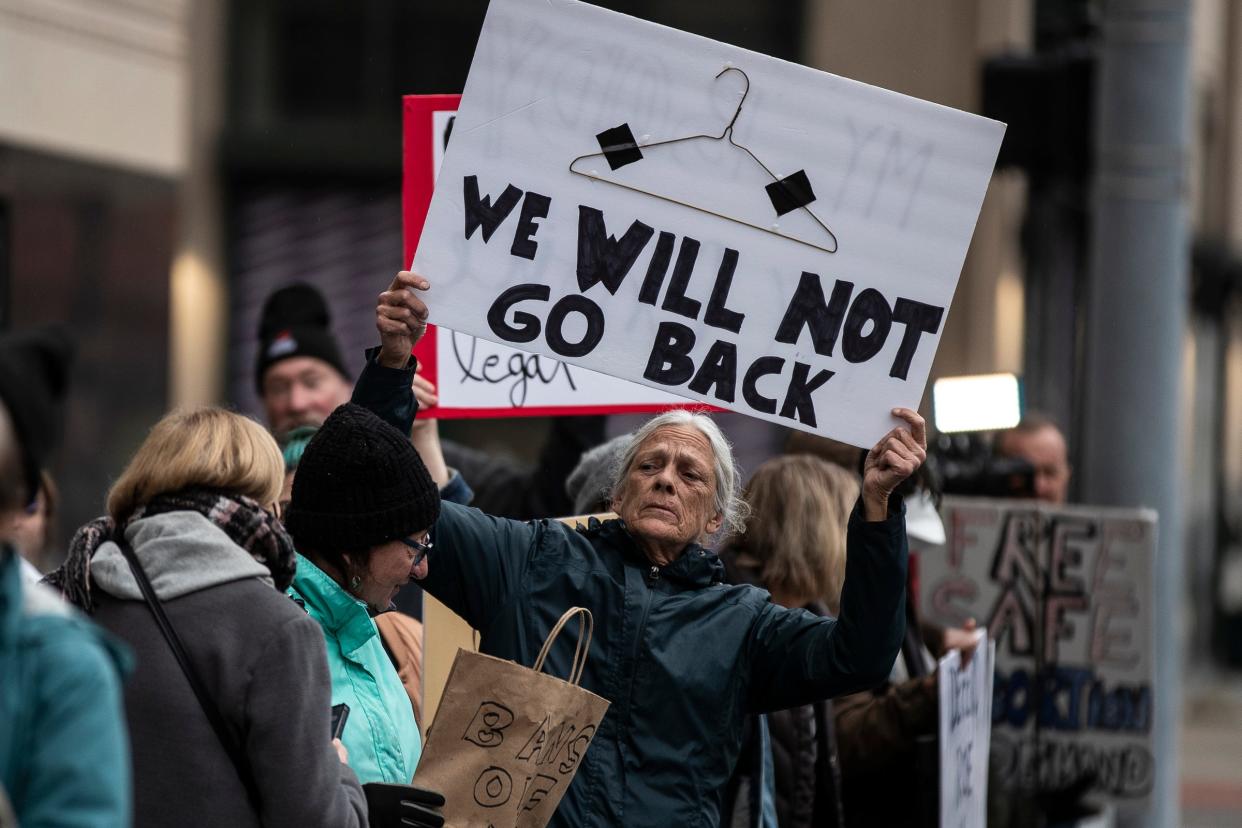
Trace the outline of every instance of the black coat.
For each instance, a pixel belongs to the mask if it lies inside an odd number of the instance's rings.
[[[769,743],[772,755],[777,818],[780,828],[840,828],[844,823],[839,759],[836,739],[832,700],[823,700],[768,714]],[[721,556],[726,568],[726,578],[730,583],[762,585],[758,571],[741,564],[732,550],[725,550]],[[761,756],[763,745],[756,743],[757,729],[749,726],[743,756]],[[730,786],[731,791],[740,784],[740,776],[755,777],[754,759],[749,762],[740,762]],[[828,617],[826,606],[813,603],[803,608],[817,616]]]

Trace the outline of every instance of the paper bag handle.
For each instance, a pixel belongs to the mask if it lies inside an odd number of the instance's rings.
[[[564,613],[548,635],[532,668],[538,672],[542,670],[553,643],[568,622],[577,615],[581,617],[577,644],[568,683],[575,686],[579,685],[585,666],[593,634],[593,616],[589,610],[581,607],[573,607]]]

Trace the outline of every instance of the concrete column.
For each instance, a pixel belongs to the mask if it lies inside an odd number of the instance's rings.
[[[177,250],[170,273],[170,320],[169,407],[215,404],[224,400],[227,356],[228,290],[215,149],[225,108],[225,45],[226,5],[212,0],[193,0],[188,14],[187,85],[183,115],[186,122],[187,164],[180,195]]]
[[[1179,484],[1179,419],[1189,260],[1187,175],[1190,122],[1189,53],[1189,0],[1114,0],[1102,6],[1104,15],[1097,103],[1096,168],[1087,324],[1084,408],[1083,496],[1092,504],[1153,507],[1159,513],[1159,538],[1154,570],[1154,605],[1156,652],[1154,745],[1157,759],[1152,808],[1142,821],[1148,825],[1175,826],[1179,817],[1179,731],[1185,583]]]

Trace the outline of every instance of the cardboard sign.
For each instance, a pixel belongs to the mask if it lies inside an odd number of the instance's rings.
[[[451,418],[626,413],[657,411],[686,404],[686,399],[643,386],[466,334],[430,326],[414,350],[422,374],[437,386],[439,405],[422,413],[424,417]],[[440,166],[455,124],[460,95],[411,95],[404,98],[404,156],[403,211],[405,261],[411,261],[421,235]]]
[[[981,828],[986,825],[987,786],[993,688],[993,664],[995,656],[995,644],[987,640],[986,631],[980,630],[976,633],[976,648],[969,663],[963,667],[960,651],[952,650],[938,662],[940,773],[940,825],[944,828]]]
[[[569,0],[492,0],[413,266],[433,283],[428,301],[436,324],[767,420],[869,447],[893,425],[892,406],[918,406],[1003,133],[1002,124]]]
[[[992,718],[992,760],[999,774],[993,779],[1000,790],[1026,792],[1063,790],[1093,776],[1095,792],[1116,802],[1121,810],[1145,808],[1151,792],[1155,762],[1151,730],[1158,701],[1153,682],[1153,563],[1157,521],[1153,511],[1049,506],[1027,502],[946,498],[942,513],[949,539],[944,547],[919,547],[921,608],[924,619],[947,625],[961,625],[969,616],[986,625],[996,646]]]

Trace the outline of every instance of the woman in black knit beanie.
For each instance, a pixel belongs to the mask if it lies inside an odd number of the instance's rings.
[[[372,616],[388,609],[396,592],[412,578],[426,575],[429,529],[440,514],[440,492],[408,438],[364,408],[347,403],[334,410],[306,447],[295,474],[285,521],[299,552],[297,570],[289,593],[323,628],[332,678],[332,705],[347,704],[351,710],[341,737],[349,753],[349,763],[363,783],[373,815],[380,808],[378,783],[409,785],[421,753],[421,741],[410,700],[382,642]],[[440,817],[407,812],[408,825],[433,825]],[[408,788],[397,799],[418,798]],[[444,801],[437,794],[426,799]]]
[[[307,445],[297,469],[285,522],[301,554],[307,557],[374,613],[387,611],[396,592],[413,577],[423,576],[426,535],[440,512],[440,493],[418,454],[403,435],[364,408],[347,403],[336,409]]]

